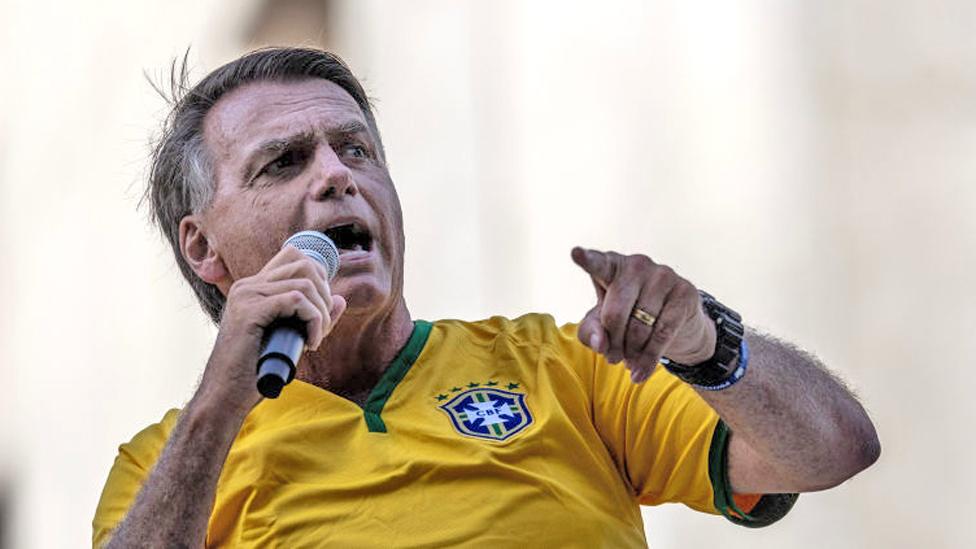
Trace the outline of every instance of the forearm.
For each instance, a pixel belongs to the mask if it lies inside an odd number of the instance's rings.
[[[217,481],[230,448],[243,419],[212,407],[195,398],[184,410],[158,460],[124,519],[114,533],[106,547],[200,547],[204,545],[207,527],[215,496]]]
[[[873,424],[855,398],[812,357],[776,339],[747,330],[746,338],[750,348],[748,371],[743,378],[723,390],[699,392],[733,431],[728,450],[729,478],[735,493],[766,493],[821,490],[840,483],[875,462],[881,450]],[[664,356],[679,366],[702,364],[715,354],[719,327],[715,316],[730,313],[718,302],[704,296],[688,281],[644,255],[625,255],[575,247],[571,258],[590,275],[597,293],[597,304],[586,313],[578,329],[579,340],[614,364],[624,359],[635,384],[645,382]],[[694,369],[677,372],[695,379]],[[723,323],[739,324],[732,314]]]
[[[762,462],[766,467],[736,468],[736,461],[731,459],[730,477],[735,491],[813,491],[837,485],[873,463],[879,455],[880,447],[874,427],[856,398],[812,356],[774,338],[748,330],[746,337],[750,350],[748,370],[744,378],[730,388],[719,391],[698,391],[719,414],[734,433],[729,452],[759,454],[738,462]]]

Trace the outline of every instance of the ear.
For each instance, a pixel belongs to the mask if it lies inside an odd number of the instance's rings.
[[[182,218],[179,227],[179,241],[181,254],[198,277],[205,282],[216,286],[226,295],[230,285],[230,274],[226,266],[204,231],[202,220],[197,215],[192,215]]]

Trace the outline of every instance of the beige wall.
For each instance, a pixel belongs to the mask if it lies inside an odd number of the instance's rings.
[[[321,27],[302,25],[300,43],[327,43],[346,58],[378,101],[378,116],[407,219],[407,298],[417,318],[472,317],[540,310],[572,322],[591,305],[589,284],[567,258],[574,243],[651,254],[740,309],[749,321],[817,352],[856,389],[879,426],[885,453],[878,465],[836,490],[803,496],[790,518],[764,531],[745,530],[673,505],[645,510],[651,547],[701,547],[720,539],[724,547],[962,547],[976,484],[967,471],[976,454],[968,428],[976,419],[967,384],[976,351],[973,282],[976,269],[976,45],[976,7],[964,0],[786,4],[770,2],[490,2],[332,1]],[[0,490],[7,489],[14,508],[8,542],[17,547],[71,547],[88,538],[94,505],[118,444],[190,396],[214,336],[165,249],[136,208],[146,159],[146,139],[165,110],[140,73],[157,74],[190,43],[199,75],[242,52],[254,35],[255,1],[0,3],[0,258],[0,377],[8,391],[0,403]]]

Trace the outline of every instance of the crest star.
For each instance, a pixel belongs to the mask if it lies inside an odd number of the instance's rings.
[[[516,383],[512,382],[507,385],[507,388],[510,390],[519,388],[519,383]]]
[[[480,386],[480,384],[479,383],[471,382],[468,385],[469,388],[472,388]]]
[[[447,395],[442,394],[438,394],[436,398],[438,401],[442,401],[447,399]]]
[[[490,381],[485,384],[488,386],[493,386],[498,385],[498,382],[494,381]]]
[[[460,389],[462,388],[454,386],[456,387],[452,387],[451,392],[457,392],[462,390]]]

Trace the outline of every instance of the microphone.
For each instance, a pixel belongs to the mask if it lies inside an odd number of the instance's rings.
[[[261,352],[257,364],[257,390],[266,398],[273,399],[278,397],[284,385],[290,383],[294,377],[296,366],[305,345],[307,327],[305,322],[295,317],[284,319],[278,319],[265,329]],[[325,267],[328,272],[328,280],[333,279],[339,269],[339,252],[332,240],[323,233],[316,231],[301,231],[288,238],[284,245],[292,245]]]

